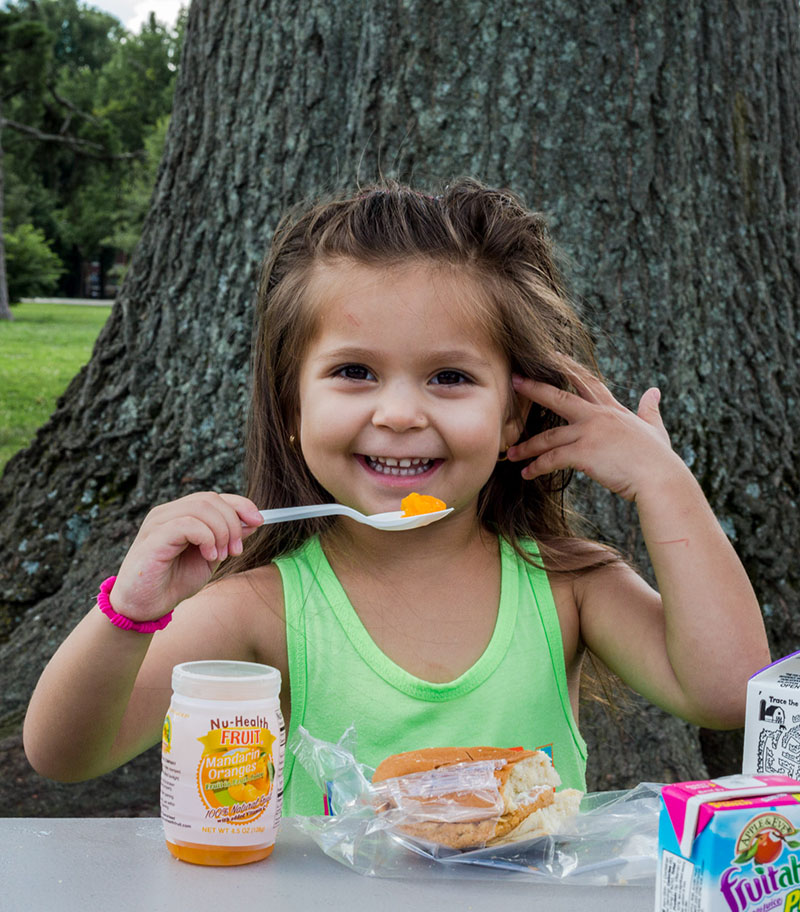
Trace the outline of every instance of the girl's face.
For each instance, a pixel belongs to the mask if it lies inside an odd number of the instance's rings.
[[[378,268],[352,263],[341,263],[316,267],[308,290],[317,314],[317,327],[300,369],[300,447],[312,474],[338,501],[367,513],[399,510],[401,499],[412,491],[434,495],[458,510],[476,506],[478,494],[492,472],[499,454],[516,440],[521,426],[513,415],[509,364],[478,323],[467,304],[478,293],[472,279],[426,265]]]

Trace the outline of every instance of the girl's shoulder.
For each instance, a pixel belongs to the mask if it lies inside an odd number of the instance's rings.
[[[515,550],[528,561],[543,568],[548,574],[561,575],[575,580],[586,575],[612,568],[624,567],[630,570],[631,566],[621,553],[609,546],[593,540],[576,537],[540,537],[535,538],[525,537],[510,543]]]
[[[592,614],[598,605],[602,606],[611,601],[629,598],[632,593],[639,592],[647,585],[619,552],[598,542],[580,539],[573,539],[538,547],[546,572],[559,621],[568,673],[577,673],[586,643],[585,622],[588,614]]]
[[[612,547],[596,541],[576,537],[536,541],[535,555],[531,559],[545,570],[557,602],[562,605],[567,603],[579,611],[588,593],[596,590],[623,589],[631,585],[638,586],[642,581],[638,572],[622,554]]]
[[[223,565],[221,572],[198,594],[208,600],[228,607],[235,615],[252,613],[261,614],[266,611],[284,623],[284,576],[280,566],[285,563],[309,561],[316,562],[322,554],[321,546],[316,536],[312,536],[298,546],[278,555],[266,558],[265,562],[252,566],[257,556],[234,558],[227,568]]]
[[[286,641],[283,591],[280,572],[275,564],[270,563],[263,566],[230,574],[210,583],[195,599],[203,599],[198,607],[214,625],[212,629],[219,631],[221,641],[234,643],[254,661],[277,667],[283,675],[289,674],[286,668]]]
[[[234,573],[213,581],[200,593],[217,604],[234,610],[238,614],[242,612],[262,612],[266,609],[283,619],[283,589],[281,575],[276,563],[269,563],[263,566]]]

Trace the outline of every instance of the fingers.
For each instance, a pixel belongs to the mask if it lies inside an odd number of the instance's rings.
[[[531,479],[569,469],[583,473],[629,500],[649,484],[657,466],[671,464],[674,456],[659,410],[660,392],[653,386],[642,395],[636,413],[619,403],[599,378],[580,365],[569,363],[560,368],[576,392],[571,392],[549,384],[513,375],[514,390],[567,421],[565,425],[549,428],[509,448],[508,457],[510,461],[532,460],[520,471],[523,479]]]
[[[248,499],[238,495],[207,493],[191,495],[157,507],[149,514],[141,530],[148,534],[151,545],[155,550],[162,546],[168,553],[163,556],[169,560],[188,545],[194,545],[206,561],[213,563],[223,560],[230,555],[237,555],[242,552],[243,540],[263,521],[255,505]]]
[[[574,389],[574,393],[551,384],[538,381],[515,374],[512,375],[512,385],[516,391],[569,421],[579,420],[590,412],[592,406],[600,405],[612,408],[623,408],[600,378],[578,363],[570,361],[569,365],[563,367],[562,371]]]
[[[556,360],[559,368],[568,379],[578,394],[587,401],[607,405],[618,404],[613,396],[601,378],[584,365],[567,356],[562,356]]]
[[[119,570],[111,596],[114,609],[134,620],[147,620],[162,616],[178,604],[198,591],[208,582],[217,564],[230,555],[241,554],[243,540],[263,522],[255,504],[241,496],[207,492],[190,495],[156,507],[148,513]]]
[[[244,528],[244,538],[258,527],[263,524],[263,518],[257,506],[249,499],[240,495],[228,494],[223,493],[218,496],[233,508],[237,513]]]
[[[522,479],[530,480],[569,469],[573,469],[580,472],[585,470],[575,462],[574,456],[567,447],[548,450],[536,458],[521,470]]]
[[[575,421],[585,416],[591,407],[591,403],[581,396],[543,382],[521,377],[515,374],[512,378],[512,385],[517,392],[569,421]]]
[[[571,424],[551,428],[539,434],[508,449],[507,454],[509,461],[521,461],[527,459],[536,459],[547,453],[576,443],[580,437],[580,429],[577,425]],[[525,469],[522,476],[529,477]],[[554,472],[557,469],[549,469]]]
[[[637,411],[637,416],[657,430],[666,442],[670,442],[669,435],[663,423],[659,408],[661,394],[659,388],[653,387],[645,391],[640,400]]]
[[[617,411],[623,408],[614,398],[599,378],[571,359],[565,359],[566,363],[561,367],[577,392],[571,392],[552,385],[516,375],[512,375],[512,384],[516,391],[566,420],[568,424],[551,428],[509,448],[507,455],[510,461],[535,460],[521,471],[522,477],[528,479],[555,472],[570,467],[575,469],[576,450],[581,443],[587,422],[599,412]]]
[[[510,449],[507,454],[510,461],[532,460],[521,471],[522,478],[528,480],[567,469],[572,469],[583,472],[588,470],[589,465],[584,463],[587,453],[591,454],[591,443],[583,436],[583,428],[579,425],[566,425],[549,429]]]

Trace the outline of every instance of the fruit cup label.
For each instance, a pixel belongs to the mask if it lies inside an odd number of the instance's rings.
[[[280,816],[282,750],[278,750],[277,765],[274,748],[277,740],[284,735],[281,718],[233,716],[229,719],[201,717],[207,714],[179,712],[173,705],[166,717],[162,742],[162,776],[161,807],[166,836],[169,841],[214,845],[248,845],[267,843],[273,840]]]

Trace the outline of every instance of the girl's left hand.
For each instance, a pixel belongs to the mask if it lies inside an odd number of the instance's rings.
[[[689,471],[673,450],[659,411],[660,391],[652,387],[642,395],[636,414],[617,402],[602,381],[575,361],[566,370],[576,394],[541,382],[514,375],[511,382],[517,392],[565,419],[569,424],[549,429],[508,449],[508,457],[510,461],[534,460],[521,471],[524,478],[530,479],[567,469],[580,471],[628,501],[635,500],[645,487],[651,487],[676,474]]]

